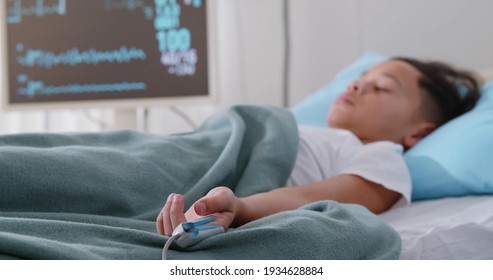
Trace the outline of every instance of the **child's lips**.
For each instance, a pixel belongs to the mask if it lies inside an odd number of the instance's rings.
[[[336,99],[345,104],[346,104],[354,106],[354,102],[353,98],[346,93],[342,94]]]

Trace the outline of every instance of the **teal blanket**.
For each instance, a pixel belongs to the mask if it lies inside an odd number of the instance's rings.
[[[297,153],[297,128],[290,111],[268,106],[235,106],[210,118],[198,129],[189,133],[164,136],[125,131],[67,134],[24,134],[0,136],[0,259],[160,259],[162,248],[167,238],[156,234],[155,219],[170,192],[185,194],[187,207],[214,187],[222,185],[230,187],[237,196],[245,196],[283,186],[291,172]],[[400,254],[400,239],[397,233],[363,207],[339,204],[331,201],[321,201],[296,210],[279,213],[247,224],[206,240],[185,250],[172,249],[168,255],[169,259],[395,259]]]

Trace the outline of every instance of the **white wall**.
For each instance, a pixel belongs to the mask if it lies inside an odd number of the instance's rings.
[[[307,95],[313,92],[327,82],[341,69],[361,53],[362,47],[361,17],[359,7],[359,1],[353,0],[338,1],[328,0],[312,0],[308,1],[298,0],[291,0],[290,2],[292,32],[291,36],[292,52],[292,73],[290,79],[290,105],[294,105]]]
[[[289,0],[291,26],[291,73],[289,81],[290,105],[294,105],[326,83],[342,68],[350,63],[366,50],[374,50],[384,54],[409,56],[425,59],[434,59],[443,60],[458,66],[474,69],[489,68],[493,67],[493,38],[492,34],[493,20],[493,1],[488,0]],[[283,39],[282,0],[271,1],[255,0],[217,0],[219,8],[218,18],[220,22],[219,34],[223,41],[221,52],[226,51],[229,56],[220,61],[220,76],[222,80],[221,95],[234,103],[264,103],[282,105]]]
[[[293,67],[296,71],[291,78],[292,104],[296,104],[304,97],[328,81],[341,68],[349,63],[365,50],[372,50],[391,55],[413,56],[418,58],[443,60],[459,66],[475,69],[493,67],[493,18],[490,14],[493,10],[493,1],[489,0],[344,0],[290,0],[293,8],[294,43],[299,51],[293,54]]]

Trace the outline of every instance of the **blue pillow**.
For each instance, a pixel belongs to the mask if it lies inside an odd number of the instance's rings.
[[[413,184],[412,200],[432,199],[453,196],[460,196],[474,194],[493,194],[493,80],[483,86],[482,95],[475,108],[469,112],[445,124],[405,153],[404,157],[410,171]],[[344,91],[348,84],[374,65],[387,59],[389,57],[369,51],[364,54],[351,65],[342,71],[327,85],[303,101],[292,109],[298,124],[326,127],[326,118],[329,108],[338,95]]]
[[[474,194],[482,194],[493,193],[493,80],[483,86],[482,95],[475,108],[469,112],[452,120],[439,128],[429,136],[425,138],[405,154],[405,158],[411,173],[413,184],[412,200],[439,198],[449,196],[460,196]]]

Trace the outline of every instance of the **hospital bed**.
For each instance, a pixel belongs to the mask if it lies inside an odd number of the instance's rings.
[[[402,241],[401,259],[440,259],[444,260],[457,259],[485,259],[489,260],[493,259],[493,195],[454,197],[414,202],[408,208],[394,209],[380,215],[383,220],[388,223],[400,234]]]
[[[1,181],[0,190],[0,259],[159,259],[166,238],[156,234],[154,220],[170,191],[185,193],[188,203],[201,197],[213,186],[224,184],[233,187],[238,196],[243,196],[268,190],[285,182],[297,152],[292,136],[296,131],[296,123],[286,126],[292,116],[287,110],[263,106],[237,106],[210,119],[195,132],[163,138],[159,136],[123,131],[91,134],[33,134],[2,136],[0,158]],[[461,259],[493,259],[493,201],[492,180],[473,177],[474,169],[469,177],[476,180],[467,194],[437,194],[433,197],[419,197],[408,208],[394,208],[376,217],[360,206],[323,201],[295,210],[272,215],[206,240],[188,249],[171,248],[168,257],[172,259]],[[491,126],[492,107],[488,105],[493,99],[489,93],[477,109],[487,117],[488,122],[478,128],[486,129]],[[307,102],[292,111],[300,124],[308,121],[303,118],[303,105],[312,113],[316,110]],[[362,68],[354,64],[335,78],[343,80],[340,85]],[[372,54],[362,57],[368,68],[368,58],[383,58]],[[332,82],[327,88],[335,92],[340,91]],[[485,130],[485,141],[489,141],[492,130]],[[183,151],[192,152],[193,157],[183,157]],[[326,90],[322,92],[322,98],[327,99]],[[491,149],[480,151],[484,154],[490,153]],[[411,167],[411,173],[426,176],[416,172]],[[481,163],[491,162],[490,157]],[[461,132],[452,126],[453,132]],[[473,187],[484,187],[478,191]]]

